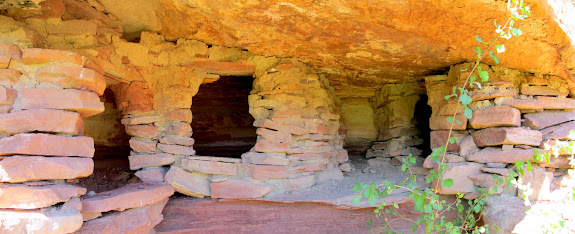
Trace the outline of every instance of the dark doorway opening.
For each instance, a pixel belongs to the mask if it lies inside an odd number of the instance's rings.
[[[248,97],[252,89],[253,81],[253,77],[230,76],[222,77],[215,82],[201,85],[199,91],[193,98],[192,110],[193,116],[192,126],[195,143],[194,147],[197,155],[206,156],[216,156],[240,158],[242,154],[250,150],[255,144],[257,139],[256,130],[253,126],[254,118],[249,112]]]
[[[414,117],[416,121],[416,126],[420,131],[420,138],[423,139],[423,143],[418,147],[423,151],[422,154],[423,157],[426,157],[431,154],[430,141],[430,133],[431,131],[429,125],[429,121],[432,114],[432,108],[428,104],[428,95],[421,95],[419,100],[416,104],[414,112]]]
[[[131,138],[125,131],[125,127],[121,122],[122,114],[117,108],[113,92],[109,89],[106,89],[103,96],[99,98],[105,104],[105,111],[97,115],[88,118],[84,120],[84,136],[92,137],[94,140],[95,154],[93,158],[94,162],[94,170],[93,174],[85,178],[78,179],[79,185],[86,188],[90,191],[100,192],[112,190],[128,184],[130,180],[135,178],[134,172],[130,170],[128,157],[130,153],[129,139]]]

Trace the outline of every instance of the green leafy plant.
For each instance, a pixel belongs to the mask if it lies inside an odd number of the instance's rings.
[[[385,180],[379,184],[363,184],[355,185],[353,189],[358,193],[353,202],[358,203],[362,199],[367,199],[371,205],[375,205],[379,197],[387,197],[397,190],[407,191],[407,196],[413,200],[415,212],[421,213],[420,218],[413,220],[408,219],[406,215],[400,213],[398,204],[387,204],[383,202],[374,210],[375,216],[385,221],[378,231],[385,232],[396,232],[391,225],[397,221],[412,221],[412,231],[424,231],[428,233],[479,233],[488,232],[490,227],[486,225],[477,225],[482,210],[489,195],[497,192],[497,185],[489,189],[477,188],[477,196],[473,199],[464,199],[464,194],[458,194],[451,202],[438,194],[441,187],[447,188],[453,186],[453,179],[442,179],[441,176],[448,167],[445,161],[447,145],[458,140],[452,133],[455,124],[462,124],[456,119],[457,111],[445,120],[451,123],[448,138],[444,146],[433,149],[429,158],[439,166],[430,171],[425,181],[431,186],[421,189],[417,185],[417,175],[413,173],[411,169],[416,160],[411,155],[403,160],[402,171],[409,176],[399,183],[395,183]],[[479,46],[474,49],[476,60],[462,87],[453,87],[451,94],[445,96],[445,99],[457,99],[458,105],[462,105],[464,109],[464,116],[468,119],[472,117],[472,111],[469,106],[472,102],[472,98],[469,94],[468,88],[475,86],[481,90],[481,83],[489,81],[489,73],[481,68],[480,62],[488,55],[498,64],[500,59],[494,54],[505,52],[505,46],[496,42],[501,38],[509,39],[515,36],[520,36],[523,32],[518,28],[514,27],[515,21],[527,18],[530,14],[529,7],[524,5],[523,0],[508,0],[507,7],[511,15],[502,26],[494,22],[496,35],[491,42],[485,42],[480,36],[475,36],[476,41],[486,47],[485,51]],[[515,182],[516,170],[521,174],[531,169],[531,160],[517,162],[505,179],[506,185],[511,186]],[[455,211],[457,216],[453,219],[448,219],[445,214],[450,211]],[[494,176],[498,184],[504,184],[502,177]],[[542,155],[535,152],[537,161],[542,160]],[[372,219],[368,223],[368,229],[372,226]],[[496,231],[498,227],[493,227]]]

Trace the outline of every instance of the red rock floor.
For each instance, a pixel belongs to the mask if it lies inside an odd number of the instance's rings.
[[[313,203],[283,203],[260,201],[216,201],[209,199],[202,199],[179,196],[172,197],[163,211],[164,219],[155,229],[159,233],[368,233],[366,222],[373,218],[375,223],[373,208],[353,209],[341,209],[328,205]],[[410,226],[408,222],[398,221],[395,226],[398,232],[409,232]],[[408,218],[413,218],[420,215],[401,212],[408,214]],[[403,209],[412,209],[412,205],[404,204]]]

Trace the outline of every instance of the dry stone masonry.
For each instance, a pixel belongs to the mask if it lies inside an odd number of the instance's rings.
[[[574,99],[566,98],[567,92],[565,85],[558,77],[525,73],[494,66],[489,68],[490,81],[482,83],[482,90],[474,86],[469,93],[473,101],[470,105],[474,115],[468,122],[466,118],[458,117],[461,123],[455,126],[453,135],[457,137],[457,141],[447,147],[447,155],[445,159],[449,166],[442,179],[453,178],[456,185],[450,188],[441,188],[440,192],[444,194],[464,193],[468,199],[477,196],[476,187],[483,187],[489,189],[497,185],[492,175],[506,176],[517,160],[532,160],[535,152],[544,153],[552,146],[571,140],[569,133],[573,126],[572,110],[575,106]],[[463,109],[457,107],[455,99],[443,100],[444,96],[450,94],[452,85],[461,85],[468,75],[471,64],[461,64],[451,68],[448,75],[426,77],[426,84],[429,97],[429,104],[433,109],[433,116],[430,120],[432,148],[443,146],[446,141],[450,123],[445,119],[457,111],[462,116]],[[528,173],[523,182],[530,185],[533,192],[529,197],[532,201],[553,199],[549,190],[555,186],[561,186],[562,179],[569,176],[565,173],[568,166],[567,152],[553,152],[550,163],[541,162],[533,166],[533,171]],[[516,196],[523,191],[505,188],[497,191],[505,196]],[[428,159],[424,162],[424,167],[437,169],[435,163]]]

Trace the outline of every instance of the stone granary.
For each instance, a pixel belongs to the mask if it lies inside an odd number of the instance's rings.
[[[354,184],[402,177],[398,166],[410,154],[418,158],[414,170],[423,175],[436,165],[426,159],[432,149],[446,143],[449,123],[444,119],[455,112],[461,124],[455,126],[456,142],[448,145],[446,161],[450,166],[442,177],[454,179],[455,185],[439,192],[446,195],[464,193],[467,199],[476,196],[475,188],[496,186],[492,174],[506,175],[514,161],[532,158],[534,149],[570,140],[569,131],[575,127],[575,2],[567,0],[528,0],[533,16],[519,23],[524,35],[505,42],[507,52],[499,54],[500,64],[488,57],[481,62],[491,78],[481,89],[471,90],[473,117],[468,122],[454,100],[443,100],[454,85],[462,85],[475,59],[476,35],[487,39],[493,37],[493,19],[504,20],[508,14],[505,1],[337,0],[314,1],[128,0],[0,0],[0,233],[36,233],[257,232],[362,232],[373,213],[368,203],[352,204]],[[545,204],[549,207],[575,207],[565,199],[564,189],[574,185],[567,154],[536,165],[525,179],[530,185],[532,205]],[[501,226],[504,233],[530,226],[517,188],[506,188],[488,204],[482,221]],[[400,193],[393,200],[407,209],[414,205]],[[409,230],[411,223],[398,224],[398,230]],[[562,214],[572,225],[575,217]]]

